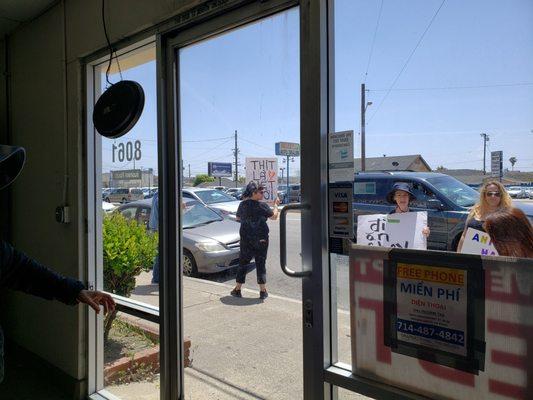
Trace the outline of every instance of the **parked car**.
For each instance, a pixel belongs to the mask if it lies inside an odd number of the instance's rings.
[[[278,189],[277,191],[278,197],[280,200],[281,204],[284,204],[288,202],[287,189],[287,185],[283,184],[278,184]]]
[[[102,199],[105,199],[107,196],[114,188],[102,188]]]
[[[296,184],[291,184],[289,185],[289,189],[287,194],[288,200],[288,202],[301,202],[301,187],[300,183]]]
[[[466,219],[471,207],[479,200],[479,192],[450,176],[441,173],[423,172],[364,172],[355,174],[354,183],[353,208],[355,230],[357,225],[357,216],[367,214],[387,214],[395,207],[386,201],[385,196],[396,182],[407,182],[417,199],[410,203],[410,210],[415,211],[428,211],[428,222],[431,232],[428,238],[428,249],[455,251],[464,228]],[[533,205],[522,202],[516,202],[515,206],[522,209],[531,221],[533,219]]]
[[[529,194],[525,187],[515,186],[511,187],[507,187],[506,189],[508,193],[512,198],[523,199],[529,198]]]
[[[110,213],[114,211],[117,207],[117,206],[111,203],[104,201],[102,201],[102,209],[104,212],[105,213]]]
[[[225,217],[235,220],[236,218],[236,214],[240,201],[229,195],[219,190],[208,188],[203,188],[189,187],[187,188],[183,188],[182,193],[183,198],[195,199],[214,209]]]
[[[144,195],[141,189],[137,188],[115,188],[110,191],[104,199],[104,201],[112,203],[127,203],[133,201],[140,200],[144,199]]]
[[[225,191],[225,193],[229,194],[229,195],[233,196],[233,193],[237,192],[242,188],[234,187],[232,188],[227,188]]]
[[[237,267],[239,262],[240,246],[239,226],[237,222],[222,218],[220,215],[199,201],[192,199],[183,199],[185,206],[182,222],[183,233],[182,237],[183,253],[183,273],[187,276],[196,276],[200,273],[214,273]],[[149,228],[152,201],[147,199],[120,206],[117,210],[126,218],[135,220]]]
[[[213,189],[219,190],[225,192],[227,188],[224,186],[214,186]]]

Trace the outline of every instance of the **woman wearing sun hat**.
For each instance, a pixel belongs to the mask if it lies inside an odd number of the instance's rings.
[[[410,188],[408,184],[404,182],[398,182],[393,185],[393,187],[386,197],[387,202],[396,206],[389,214],[401,213],[405,213],[410,212],[409,205],[410,201],[416,200],[416,196],[412,193]],[[430,233],[430,230],[428,226],[423,228],[422,232],[424,236],[428,237]]]

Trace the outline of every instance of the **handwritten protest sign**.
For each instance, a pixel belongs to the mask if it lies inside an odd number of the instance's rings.
[[[246,182],[254,181],[265,186],[264,199],[267,203],[272,204],[277,197],[278,177],[277,173],[278,169],[277,162],[277,158],[270,158],[248,157],[246,159]]]
[[[497,256],[498,254],[488,234],[482,231],[471,228],[468,228],[463,244],[461,251],[461,253],[467,254],[484,255]]]
[[[408,212],[410,213],[392,214],[382,214],[364,215],[358,216],[357,227],[357,244],[362,245],[381,247],[406,248],[423,250],[427,249],[427,244],[426,237],[422,234],[423,228],[427,226],[427,212]]]

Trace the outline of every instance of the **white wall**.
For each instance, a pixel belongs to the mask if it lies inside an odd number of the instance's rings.
[[[26,168],[12,188],[12,241],[18,248],[62,273],[85,280],[84,190],[83,168],[84,164],[82,99],[78,96],[81,79],[78,58],[106,47],[101,21],[101,1],[67,0],[65,8],[66,16],[68,75],[68,142],[65,138],[63,80],[63,4],[59,3],[35,21],[18,29],[8,38],[12,93],[10,118],[12,143],[25,146],[28,156]],[[46,359],[76,379],[85,377],[85,341],[84,334],[85,310],[81,307],[69,307],[19,294],[10,294],[2,306],[3,311],[2,322],[6,331],[21,345]],[[173,0],[114,0],[108,2],[108,31],[113,41],[143,30],[201,1]],[[68,225],[57,224],[54,219],[54,210],[62,201],[65,156],[67,152],[70,181],[68,193],[72,222]],[[0,83],[0,116],[5,111],[3,87]]]

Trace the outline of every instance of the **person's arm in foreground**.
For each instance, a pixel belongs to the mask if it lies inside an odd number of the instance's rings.
[[[110,295],[98,291],[86,290],[82,283],[69,277],[65,277],[53,271],[22,253],[18,251],[8,243],[2,241],[0,245],[0,265],[2,269],[0,275],[2,285],[11,289],[20,291],[46,299],[51,300],[57,300],[70,305],[74,305],[80,302],[84,303],[90,306],[95,312],[99,313],[101,304],[103,306],[106,313],[114,310],[115,305],[114,301]]]

